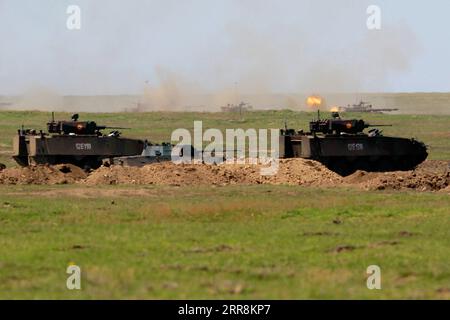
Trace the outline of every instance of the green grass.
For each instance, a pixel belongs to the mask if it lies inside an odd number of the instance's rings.
[[[169,141],[173,130],[180,128],[193,130],[193,120],[203,120],[203,130],[210,128],[217,128],[222,130],[240,128],[246,129],[251,128],[259,129],[264,128],[283,128],[285,119],[290,127],[308,129],[308,121],[315,117],[315,113],[284,111],[257,111],[244,114],[244,119],[239,119],[239,114],[221,113],[177,112],[118,113],[103,113],[81,114],[81,120],[94,120],[99,124],[133,128],[129,130],[122,130],[125,136],[146,139],[153,142],[162,142]],[[430,146],[430,159],[450,160],[450,116],[416,115],[362,114],[347,114],[346,117],[363,118],[369,122],[379,124],[390,124],[394,126],[382,128],[386,135],[418,138]],[[50,118],[50,113],[33,111],[0,111],[0,161],[8,166],[14,165],[10,155],[12,148],[12,138],[22,124],[26,127],[45,130],[46,123]],[[56,113],[56,119],[70,119],[70,113]]]
[[[368,192],[349,189],[322,189],[281,186],[177,187],[150,186],[137,188],[122,186],[92,187],[74,186],[0,186],[0,298],[232,298],[278,299],[319,298],[333,299],[430,298],[448,299],[450,287],[450,219],[450,196],[439,193],[389,192]],[[72,262],[80,266],[82,271],[82,291],[66,290],[66,267]],[[373,264],[381,266],[383,290],[367,290],[366,285],[366,268]]]
[[[449,230],[450,196],[441,193],[369,192],[350,189],[323,189],[281,186],[173,187],[152,186],[135,188],[128,186],[89,187],[73,185],[69,186],[0,186],[0,298],[326,298],[363,299],[400,298],[433,298],[448,299],[450,295],[450,237]],[[287,119],[289,127],[306,128],[314,114],[289,111],[259,111],[245,114],[244,119],[229,113],[179,113],[161,112],[139,113],[81,114],[81,119],[94,120],[99,124],[134,128],[123,132],[126,136],[144,138],[154,142],[168,141],[173,130],[177,128],[193,129],[193,120],[203,120],[203,128],[280,128]],[[430,146],[430,159],[450,159],[450,116],[414,115],[369,115],[353,114],[348,117],[362,117],[372,123],[394,125],[383,129],[386,135],[418,138]],[[0,161],[10,166],[11,139],[20,125],[44,130],[50,113],[2,111],[0,115]],[[66,290],[66,267],[73,262],[82,268],[82,291]],[[382,272],[382,290],[371,291],[366,288],[366,267],[373,264],[380,265]],[[69,114],[57,113],[57,119],[69,119]]]

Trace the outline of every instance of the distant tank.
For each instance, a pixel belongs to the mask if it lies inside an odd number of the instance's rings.
[[[234,112],[239,113],[241,114],[243,112],[251,111],[253,110],[253,106],[249,104],[242,101],[238,104],[229,104],[226,106],[222,106],[221,109],[222,112]]]
[[[0,107],[7,107],[12,105],[12,103],[10,102],[0,102]]]
[[[378,171],[412,170],[429,156],[425,144],[414,139],[383,136],[381,130],[376,128],[369,129],[368,133],[364,133],[365,129],[371,127],[381,127],[381,125],[371,125],[361,120],[352,119],[348,120],[341,119],[338,112],[333,112],[331,119],[318,119],[310,122],[309,132],[297,131],[290,129],[281,130],[280,141],[280,158],[287,158],[298,157],[318,160],[332,170],[343,175],[348,175],[357,170]]]
[[[95,169],[101,166],[103,159],[110,159],[115,157],[141,155],[145,144],[143,140],[122,138],[118,129],[126,129],[115,127],[99,126],[93,121],[78,121],[78,114],[74,114],[71,121],[55,121],[52,114],[52,121],[47,123],[47,132],[32,130],[34,129],[19,129],[17,134],[13,139],[14,159],[19,165],[24,166],[35,164],[49,164],[70,163],[86,169]],[[100,132],[105,129],[115,129],[109,133],[105,135]]]
[[[368,102],[361,101],[357,104],[353,104],[352,106],[342,107],[339,108],[339,111],[350,112],[375,113],[381,113],[385,112],[398,111],[398,109],[396,108],[373,108],[373,105]]]

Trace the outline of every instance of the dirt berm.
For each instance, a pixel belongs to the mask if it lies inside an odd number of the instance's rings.
[[[16,168],[8,168],[0,171],[0,184],[50,184],[48,185],[57,184],[71,184],[85,179],[88,175],[80,168],[70,164],[60,164],[62,165],[48,166],[35,166]]]
[[[337,183],[342,182],[342,178],[337,174],[329,170],[318,162],[299,159],[280,160],[278,172],[272,176],[261,176],[261,166],[251,165],[229,165],[225,164],[219,165],[209,165],[181,164],[177,165],[171,162],[167,162],[151,164],[140,168],[115,166],[100,168],[87,177],[85,183],[90,184],[153,184],[176,185],[195,185],[202,184],[217,185],[240,184],[283,184],[306,185],[334,185]]]
[[[0,171],[0,184],[58,184],[77,183],[89,185],[120,184],[131,184],[142,185],[146,184],[167,185],[202,185],[259,184],[280,184],[333,187],[344,186],[355,186],[362,189],[372,190],[395,189],[393,190],[410,189],[421,191],[439,191],[450,193],[450,174],[449,163],[445,161],[426,161],[414,171],[378,173],[371,173],[360,171],[344,178],[331,171],[318,162],[302,159],[289,159],[280,161],[278,172],[272,176],[262,176],[260,172],[261,166],[249,165],[228,165],[184,164],[176,165],[171,162],[155,163],[140,167],[127,167],[116,165],[108,167],[102,167],[88,174],[79,168],[71,165],[43,166],[24,168],[11,168]]]

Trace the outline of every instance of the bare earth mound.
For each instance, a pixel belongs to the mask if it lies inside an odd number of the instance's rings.
[[[421,191],[439,191],[450,193],[450,174],[449,163],[445,161],[426,161],[414,171],[377,173],[360,171],[344,178],[330,170],[318,162],[304,159],[280,160],[278,172],[272,176],[261,176],[261,165],[233,165],[181,164],[177,165],[171,162],[154,163],[141,167],[130,167],[115,165],[108,167],[102,167],[88,174],[79,168],[72,165],[40,166],[24,168],[13,168],[0,171],[0,184],[63,184],[80,183],[89,185],[124,184],[146,185],[150,184],[161,185],[224,185],[241,184],[245,185],[258,184],[280,184],[314,186],[341,186],[356,187],[367,190],[382,190],[387,189],[396,190],[409,189]]]
[[[420,191],[435,191],[447,189],[450,184],[450,174],[449,163],[445,161],[427,161],[422,164],[412,171],[402,171],[377,173],[371,172],[358,171],[351,175],[344,178],[345,184],[356,185],[367,190],[377,190],[392,189],[396,190],[405,189],[412,189]]]
[[[262,176],[260,173],[261,166],[253,165],[210,165],[182,164],[176,165],[171,162],[167,162],[150,164],[140,168],[136,167],[124,167],[120,166],[102,167],[91,174],[85,181],[88,184],[151,184],[176,185],[202,185],[206,184],[213,185],[246,184],[284,184],[307,185],[333,185],[342,181],[341,177],[317,162],[301,159],[291,159],[287,160],[281,160],[279,169],[276,175],[270,176]]]
[[[0,184],[47,184],[51,185],[56,184],[71,184],[86,178],[87,174],[79,167],[69,164],[62,164],[64,165],[46,166],[35,166],[20,168],[11,168],[0,171]]]
[[[86,180],[86,184],[154,184],[177,185],[191,185],[206,184],[217,185],[240,184],[279,184],[325,186],[355,186],[367,190],[376,190],[391,189],[395,190],[408,189],[427,191],[448,190],[450,183],[450,174],[449,163],[444,161],[426,161],[415,170],[411,171],[384,172],[378,173],[359,171],[345,178],[341,177],[318,162],[304,159],[289,159],[280,161],[279,171],[273,176],[260,176],[260,166],[244,165],[176,165],[170,162],[147,165],[141,168],[113,166],[108,168],[103,167],[91,174]]]

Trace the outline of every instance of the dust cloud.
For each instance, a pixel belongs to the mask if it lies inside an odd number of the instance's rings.
[[[306,97],[311,94],[321,94],[330,105],[354,103],[365,92],[382,92],[388,88],[392,77],[409,71],[421,49],[415,34],[404,25],[385,23],[380,31],[369,31],[365,25],[365,4],[358,3],[353,6],[343,6],[321,2],[305,1],[303,10],[298,17],[289,11],[289,6],[276,3],[271,6],[255,1],[235,2],[235,15],[225,21],[218,34],[209,35],[207,50],[198,52],[197,56],[191,56],[183,62],[190,67],[181,68],[177,63],[162,64],[157,61],[145,61],[145,57],[136,52],[134,58],[144,61],[144,70],[134,70],[135,65],[123,79],[111,79],[117,91],[111,95],[77,96],[62,95],[52,88],[32,89],[15,98],[9,109],[25,109],[110,112],[115,111],[154,111],[158,110],[177,111],[218,111],[223,105],[245,101],[257,108],[265,109],[290,108],[298,110],[304,109]],[[148,75],[148,80],[136,88],[134,94],[125,94],[117,88],[127,88],[132,73]],[[98,64],[104,64],[104,58],[112,68],[115,64],[114,59],[122,59],[125,52],[113,49],[114,42],[107,42],[109,56],[100,50],[102,59]],[[95,78],[95,61],[89,60],[85,64],[92,67],[86,74],[86,83]],[[136,32],[136,39],[145,39],[145,26],[135,25],[132,30]],[[184,52],[179,52],[179,58],[172,54],[175,59],[182,59]],[[174,31],[168,28],[168,36]],[[76,76],[84,77],[79,71]],[[119,40],[115,45],[122,46]]]

